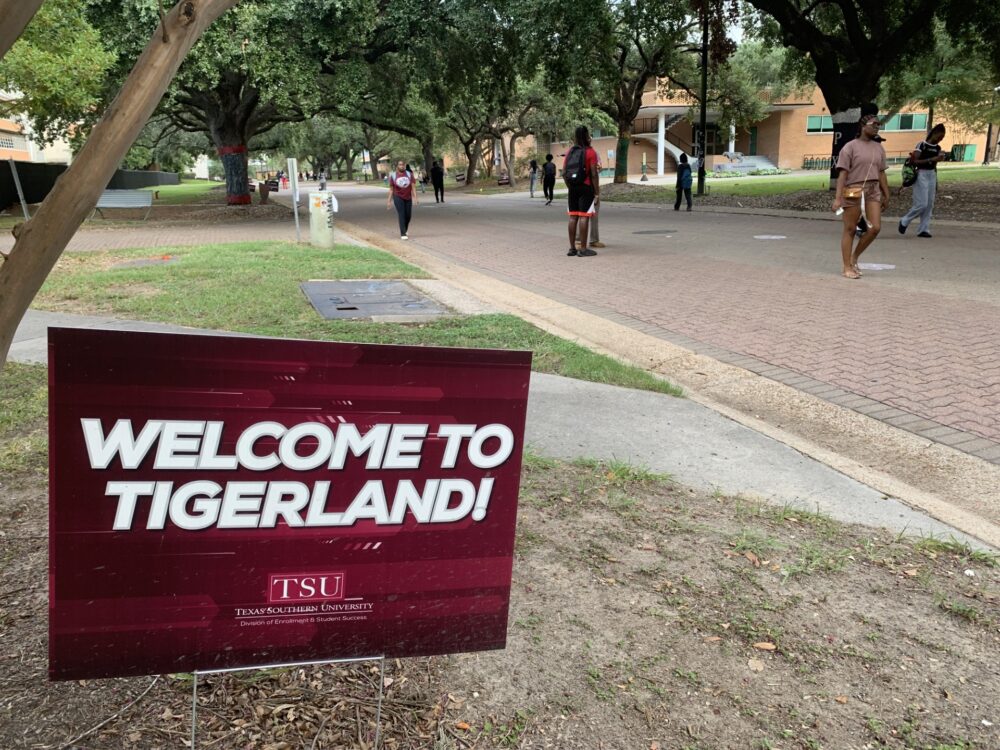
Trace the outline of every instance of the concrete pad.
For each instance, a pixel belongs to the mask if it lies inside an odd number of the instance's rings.
[[[580,457],[621,460],[660,473],[668,473],[682,485],[821,512],[843,522],[865,524],[917,535],[952,535],[979,548],[982,543],[791,448],[689,400],[648,392],[580,381],[552,375],[532,373],[526,442],[542,455],[564,459]]]

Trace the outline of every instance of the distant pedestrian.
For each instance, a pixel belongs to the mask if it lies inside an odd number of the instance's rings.
[[[431,182],[434,188],[436,203],[440,202],[444,202],[444,171],[441,165],[438,161],[434,161],[430,172]]]
[[[557,169],[553,159],[553,155],[550,153],[546,155],[546,160],[543,166],[543,193],[546,200],[545,206],[551,204],[554,198],[554,189],[556,178]]]
[[[327,177],[325,169],[321,169],[318,176],[319,184],[319,191],[326,191],[327,187]]]
[[[600,199],[600,191],[598,163],[598,155],[592,147],[589,131],[586,126],[578,126],[575,132],[575,143],[565,157],[563,168],[563,176],[568,188],[568,234],[570,246],[567,256],[591,257],[598,254],[587,246],[590,217],[594,214]],[[578,224],[581,236],[581,247],[578,252],[576,245]]]
[[[931,130],[926,140],[921,140],[916,146],[910,157],[917,170],[917,181],[913,184],[912,206],[899,222],[898,228],[899,234],[905,234],[908,226],[914,219],[920,218],[918,237],[931,239],[929,228],[936,196],[937,176],[936,165],[947,157],[939,144],[946,134],[944,124],[937,123]]]
[[[416,185],[411,172],[407,171],[405,163],[401,160],[397,164],[396,170],[391,176],[389,183],[389,192],[387,204],[387,210],[395,206],[399,222],[400,238],[408,241],[408,229],[412,216],[413,206],[418,203]]]
[[[679,158],[680,160],[678,165],[676,185],[676,198],[674,208],[675,211],[679,211],[681,205],[682,197],[686,198],[687,208],[689,212],[692,210],[692,182],[693,184],[692,170],[687,155],[682,153]]]
[[[538,160],[532,159],[529,164],[529,198],[534,198],[535,187],[539,169]]]
[[[885,151],[881,144],[874,140],[881,125],[875,115],[867,115],[861,118],[862,133],[860,137],[847,143],[840,152],[837,163],[838,177],[832,209],[837,213],[843,208],[843,225],[841,241],[842,273],[845,278],[858,279],[862,276],[858,264],[861,255],[877,237],[881,229],[881,217],[889,202],[889,192],[885,172],[887,167]],[[854,243],[858,221],[863,216],[866,220],[869,229],[860,237],[855,248]]]

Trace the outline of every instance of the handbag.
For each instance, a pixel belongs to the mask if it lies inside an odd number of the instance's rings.
[[[844,192],[844,198],[853,200],[861,197],[863,193],[863,186],[853,186],[851,187],[845,187]]]

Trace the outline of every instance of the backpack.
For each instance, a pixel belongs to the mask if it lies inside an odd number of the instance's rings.
[[[917,179],[917,168],[912,159],[913,158],[907,158],[902,167],[902,188],[909,187],[916,183]]]
[[[586,149],[575,144],[571,149],[566,158],[563,170],[563,179],[567,186],[580,186],[584,184],[587,176],[586,167]]]

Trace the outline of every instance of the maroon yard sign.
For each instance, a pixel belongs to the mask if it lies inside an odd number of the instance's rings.
[[[379,655],[404,656],[502,648],[505,641],[530,355],[524,352],[346,344],[231,337],[55,329],[50,331],[50,678],[67,679],[136,675]]]

